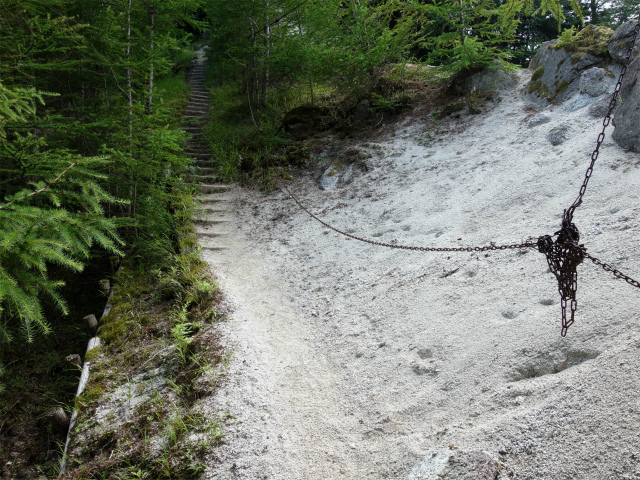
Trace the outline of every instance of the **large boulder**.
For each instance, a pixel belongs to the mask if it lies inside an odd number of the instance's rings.
[[[529,68],[534,70],[530,81],[526,89],[525,97],[534,104],[546,104],[550,101],[565,101],[580,90],[580,81],[584,72],[596,66],[603,67],[605,73],[610,60],[608,49],[608,42],[614,32],[609,28],[590,25],[583,29],[572,41],[562,42],[555,40],[543,43],[530,62]]]
[[[607,113],[611,95],[630,48],[636,22],[632,21],[623,24],[614,32],[606,27],[588,26],[572,39],[568,41],[553,40],[542,44],[530,62],[531,78],[525,89],[525,99],[536,105],[546,107],[552,102],[565,102],[563,108],[570,111],[580,108],[588,107],[588,113],[593,116],[602,117]],[[620,146],[631,151],[640,152],[640,36],[638,36],[630,58],[631,62],[628,69],[613,116],[614,131],[612,137]],[[557,141],[555,137],[549,141]]]
[[[620,93],[618,101],[618,105],[614,111],[613,124],[615,127],[612,137],[621,147],[634,152],[640,152],[640,56],[629,65]]]
[[[508,72],[496,64],[496,65],[468,75],[461,75],[452,82],[452,88],[454,92],[462,95],[466,95],[473,92],[500,91],[506,91],[513,90],[518,85],[518,77],[516,73],[512,72]]]
[[[608,43],[608,51],[614,61],[621,63],[624,63],[630,46],[636,23],[638,22],[633,21],[629,21],[620,26],[615,32]],[[631,57],[632,59],[640,56],[640,34],[636,39],[635,46]]]

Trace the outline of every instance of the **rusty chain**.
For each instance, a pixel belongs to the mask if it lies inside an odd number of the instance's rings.
[[[312,218],[324,226],[339,234],[355,240],[377,246],[404,250],[426,252],[480,252],[497,250],[536,248],[538,244],[529,240],[517,244],[503,245],[493,245],[478,247],[429,247],[413,246],[398,244],[394,244],[379,242],[351,234],[341,230],[322,220],[305,207],[300,201],[289,189],[280,178],[282,186],[298,206]]]
[[[313,219],[332,231],[349,238],[372,245],[395,249],[424,252],[480,252],[502,250],[535,248],[546,256],[549,268],[558,281],[558,289],[561,299],[561,336],[565,337],[569,327],[574,323],[577,306],[577,268],[586,258],[618,278],[639,289],[640,283],[606,263],[589,254],[584,246],[578,243],[580,237],[578,229],[572,221],[575,210],[581,204],[596,161],[615,107],[640,29],[640,16],[634,28],[630,47],[625,57],[624,63],[603,121],[603,128],[597,139],[596,146],[591,156],[591,161],[576,199],[563,214],[561,229],[553,234],[555,240],[549,235],[539,236],[537,241],[527,240],[517,244],[484,246],[480,247],[423,247],[379,242],[345,232],[322,220],[310,211],[290,190],[284,181],[277,176],[283,188],[301,209]]]
[[[612,273],[616,277],[624,280],[631,285],[640,288],[640,283],[587,253],[586,248],[578,243],[580,235],[578,229],[573,222],[573,216],[576,208],[582,204],[583,198],[602,144],[605,137],[605,132],[611,120],[611,116],[614,110],[640,29],[640,15],[634,28],[629,48],[605,116],[602,123],[603,127],[597,138],[596,146],[591,156],[591,161],[586,171],[585,176],[577,197],[570,207],[563,214],[561,230],[553,234],[558,236],[554,242],[550,236],[546,235],[539,237],[538,244],[538,250],[545,255],[551,272],[555,275],[558,282],[558,289],[561,299],[561,336],[565,336],[569,327],[574,323],[577,306],[576,294],[577,290],[577,268],[584,258],[588,258],[595,264]],[[570,305],[570,316],[567,318],[567,301]]]
[[[597,139],[596,146],[591,156],[591,162],[586,171],[584,180],[582,184],[577,198],[565,213],[565,217],[571,222],[576,208],[581,205],[583,197],[586,191],[587,186],[593,172],[593,168],[600,152],[599,151],[605,137],[605,131],[610,123],[612,114],[617,102],[619,93],[625,76],[627,72],[631,57],[640,28],[640,16],[635,26],[630,45],[624,60],[624,63],[610,101],[607,112],[603,120],[603,128]]]

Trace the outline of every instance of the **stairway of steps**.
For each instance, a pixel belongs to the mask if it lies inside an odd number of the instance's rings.
[[[186,181],[196,187],[200,193],[201,206],[204,214],[196,220],[196,231],[200,245],[207,250],[218,250],[227,248],[231,240],[228,236],[230,232],[228,225],[231,219],[231,198],[227,192],[234,186],[216,182],[216,170],[213,166],[211,153],[207,144],[203,139],[203,130],[210,107],[210,101],[209,94],[205,87],[206,59],[202,53],[198,53],[192,62],[188,77],[191,88],[190,101],[184,113],[185,122],[182,128],[191,134],[191,138],[186,142],[185,153],[195,161],[195,172],[186,176]]]

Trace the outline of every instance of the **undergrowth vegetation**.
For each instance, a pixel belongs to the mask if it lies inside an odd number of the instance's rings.
[[[84,391],[74,402],[80,416],[71,436],[68,470],[62,478],[73,479],[196,478],[205,469],[205,457],[209,448],[223,438],[220,413],[206,409],[200,400],[212,394],[224,374],[230,353],[219,345],[214,325],[222,318],[216,306],[221,294],[196,245],[192,219],[197,212],[197,203],[192,193],[186,189],[177,193],[172,205],[178,224],[180,253],[171,257],[162,268],[149,271],[126,262],[114,277],[115,292],[110,301],[112,308],[100,322],[98,333],[104,344],[88,352],[86,358],[91,359],[91,377]]]

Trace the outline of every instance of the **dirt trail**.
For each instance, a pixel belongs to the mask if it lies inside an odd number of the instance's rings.
[[[347,465],[340,461],[357,439],[348,427],[348,423],[357,423],[357,419],[341,387],[335,368],[326,358],[321,346],[313,344],[313,327],[308,318],[282,295],[284,286],[266,272],[263,256],[239,232],[227,249],[205,252],[205,259],[212,265],[235,308],[232,318],[223,327],[229,341],[235,347],[234,360],[228,373],[229,381],[219,399],[223,408],[236,415],[241,422],[231,427],[227,446],[221,447],[222,468],[215,469],[217,475],[233,477],[236,473],[247,478],[278,477],[280,473],[287,472],[284,478],[350,478]],[[361,478],[362,472],[354,472],[353,478]],[[243,194],[237,188],[233,193]]]
[[[202,240],[207,257],[235,310],[222,330],[234,351],[224,388],[209,408],[237,416],[227,422],[225,444],[211,454],[207,479],[377,479],[494,478],[553,479],[640,478],[640,405],[637,398],[640,338],[637,325],[638,292],[589,264],[579,269],[578,318],[566,339],[560,338],[558,289],[542,255],[532,250],[441,255],[393,251],[346,240],[313,222],[282,192],[266,196],[234,188],[218,195],[226,199],[208,218],[212,223],[223,214],[229,221]],[[437,133],[425,143],[422,118],[411,118],[376,141],[353,145],[369,156],[367,169],[340,190],[320,192],[315,178],[299,179],[294,187],[307,204],[336,226],[387,242],[441,246],[513,243],[557,230],[563,209],[575,199],[601,121],[586,114],[588,103],[557,105],[532,117],[517,91],[510,91],[488,114],[461,118],[468,126],[462,133]],[[607,138],[587,195],[575,218],[590,252],[632,274],[640,272],[638,192],[640,187],[639,155],[622,151]],[[568,140],[554,148],[549,142],[549,133],[561,126]],[[328,162],[340,159],[340,151],[319,153]]]

